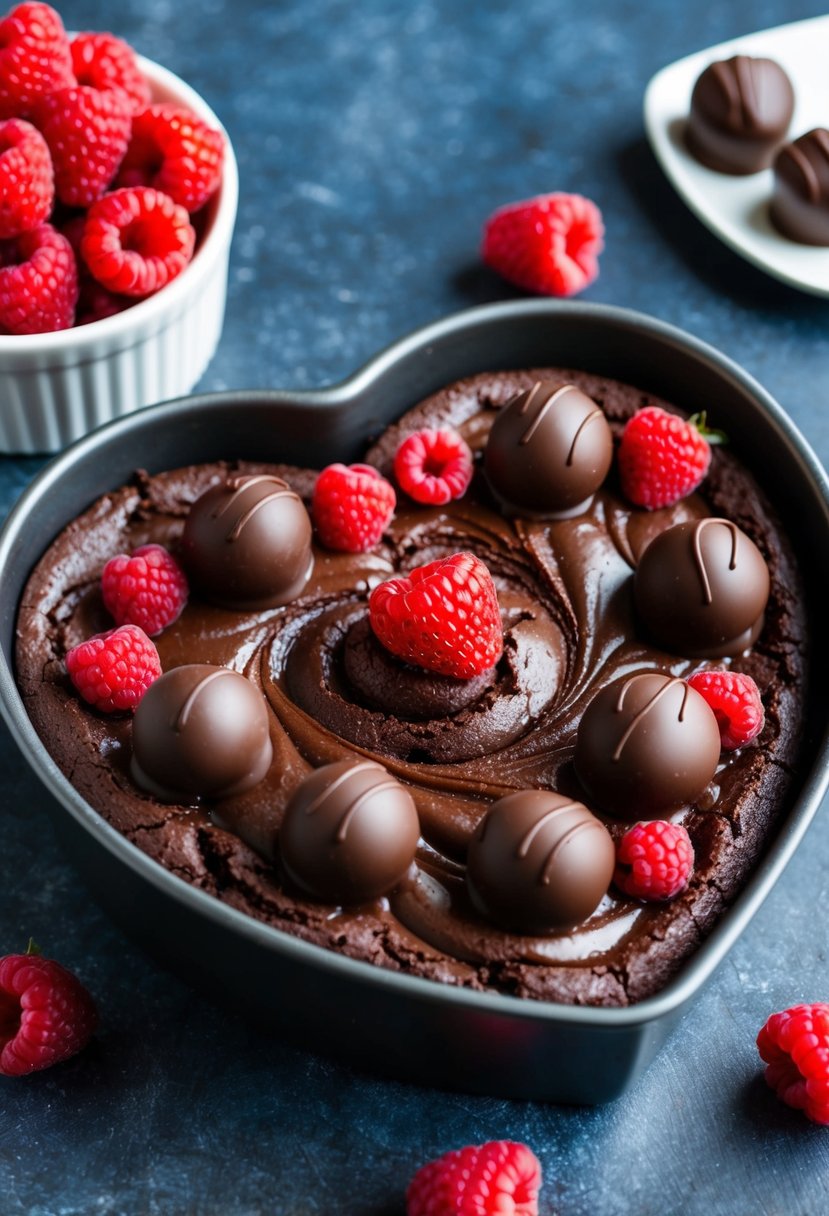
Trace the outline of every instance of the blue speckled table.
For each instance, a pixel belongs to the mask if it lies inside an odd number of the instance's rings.
[[[686,328],[738,360],[782,402],[825,462],[829,455],[829,302],[799,294],[765,277],[719,244],[676,199],[644,142],[640,102],[647,79],[664,63],[722,39],[822,11],[820,0],[732,0],[716,5],[667,5],[658,0],[511,0],[351,0],[200,0],[145,0],[141,6],[112,6],[101,0],[68,0],[61,11],[69,28],[115,28],[141,51],[189,80],[221,115],[237,147],[242,185],[224,337],[201,387],[313,386],[341,378],[387,341],[449,310],[514,294],[477,262],[480,224],[497,204],[541,191],[572,188],[593,197],[604,211],[608,237],[599,280],[583,298],[639,308]],[[53,840],[42,790],[2,730],[0,760],[4,833],[0,859],[0,954],[24,947],[28,937],[81,973],[101,1005],[101,1030],[85,1055],[48,1073],[0,1084],[0,1211],[5,1216],[88,1216],[174,1214],[401,1216],[405,1183],[419,1163],[451,1147],[504,1135],[527,1140],[542,1160],[546,1178],[541,1211],[562,1216],[741,1216],[820,1216],[829,1210],[829,1136],[778,1104],[761,1081],[753,1036],[769,1012],[802,999],[829,999],[829,926],[819,911],[829,895],[829,828],[820,816],[774,894],[649,1072],[630,1094],[601,1109],[565,1109],[432,1092],[372,1079],[262,1036],[165,973],[116,930],[90,898]],[[0,460],[0,505],[6,509],[42,462]]]

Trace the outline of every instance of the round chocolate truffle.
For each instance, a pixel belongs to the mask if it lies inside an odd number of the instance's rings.
[[[781,66],[773,60],[737,55],[728,60],[711,63],[697,79],[692,93],[690,113],[686,131],[686,140],[693,155],[706,166],[720,172],[737,175],[751,174],[769,166],[777,148],[785,138],[794,110],[794,93],[790,80]]]
[[[246,677],[229,669],[206,664],[190,664],[171,669],[151,685],[139,703],[134,716],[132,732],[132,776],[138,785],[164,801],[189,802],[202,798],[219,799],[241,793],[264,779],[273,758],[265,698]]]
[[[411,794],[382,766],[374,761],[350,759],[318,768],[301,783],[287,806],[279,834],[280,853],[286,874],[299,888],[326,902],[349,904],[367,902],[387,893],[402,880],[414,859],[420,833],[419,820]]]
[[[524,790],[505,796],[493,804],[470,842],[467,859],[467,885],[472,901],[483,915],[505,928],[519,932],[540,933],[570,926],[585,920],[597,907],[610,885],[615,865],[615,847],[607,828],[582,803],[546,790]]]
[[[618,680],[600,690],[590,702],[579,723],[574,759],[577,776],[591,800],[602,810],[629,821],[653,818],[696,801],[714,776],[720,756],[721,736],[715,715],[701,695],[685,681],[660,672],[642,671]]]
[[[585,511],[609,471],[613,453],[611,432],[602,409],[574,385],[551,381],[539,381],[500,410],[492,425],[484,452],[484,469],[491,488],[506,510],[546,518],[566,518]]]
[[[769,570],[758,548],[742,530],[726,519],[712,517],[678,524],[659,534],[644,550],[634,576],[635,605],[641,623],[654,640],[671,652],[691,657],[712,658],[737,655],[752,646],[762,629],[770,588]]]
[[[774,183],[770,212],[772,221],[783,234],[793,240],[808,245],[829,246],[829,131],[823,128],[815,128],[779,149],[773,165]]]
[[[311,547],[312,524],[300,497],[281,479],[274,475],[234,476],[207,490],[192,504],[181,540],[181,556],[188,575],[201,594],[220,606],[245,610],[268,608],[290,603],[303,589],[314,565]]]

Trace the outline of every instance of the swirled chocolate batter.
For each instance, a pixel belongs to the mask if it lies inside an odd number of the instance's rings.
[[[612,469],[603,484],[579,489],[572,502],[587,500],[581,514],[555,519],[517,512],[513,487],[506,512],[481,469],[480,456],[498,410],[541,380],[573,385],[602,409],[614,436],[636,408],[661,402],[628,386],[577,371],[546,369],[480,375],[450,386],[408,412],[364,457],[389,478],[396,446],[415,428],[450,426],[460,431],[478,458],[471,488],[461,500],[427,508],[400,496],[396,514],[380,544],[365,554],[333,553],[314,542],[312,563],[299,546],[289,603],[257,587],[246,610],[210,602],[195,586],[185,611],[156,639],[164,671],[188,664],[210,664],[244,674],[265,699],[273,758],[263,779],[231,796],[164,802],[139,787],[131,774],[133,719],[97,714],[78,699],[65,674],[66,649],[111,626],[100,596],[100,570],[111,556],[156,541],[177,553],[191,504],[207,490],[248,474],[280,478],[307,504],[316,472],[255,464],[195,466],[135,480],[101,498],[56,539],[30,577],[18,616],[18,680],[32,720],[55,760],[88,802],[135,844],[171,871],[252,917],[350,957],[449,983],[569,1003],[622,1005],[658,991],[700,942],[746,879],[784,805],[803,715],[806,646],[801,582],[789,543],[756,480],[728,449],[717,449],[702,490],[673,507],[649,513],[624,502]],[[671,903],[646,905],[599,884],[595,909],[572,925],[558,906],[537,932],[538,915],[487,917],[486,908],[514,879],[487,871],[487,896],[473,901],[465,879],[466,849],[492,804],[521,790],[555,791],[589,823],[591,811],[615,839],[638,816],[635,806],[617,818],[593,804],[573,765],[577,730],[587,704],[606,687],[641,670],[682,678],[708,666],[730,666],[753,675],[764,694],[765,728],[754,744],[720,755],[713,777],[695,800],[669,810],[691,834],[696,860],[691,885]],[[649,541],[670,527],[711,516],[732,521],[754,542],[769,568],[770,592],[761,630],[749,651],[715,660],[664,650],[642,626],[635,604],[633,574]],[[379,582],[462,549],[485,562],[495,582],[503,625],[503,653],[493,668],[465,681],[412,668],[387,653],[367,626],[368,596]],[[416,808],[421,838],[414,859],[399,881],[396,859],[388,880],[361,845],[353,871],[345,849],[334,857],[318,853],[319,814],[298,819],[290,866],[283,867],[277,842],[285,811],[312,770],[344,762],[378,762],[389,775],[401,823],[392,838],[405,866],[412,822],[404,790]],[[384,892],[343,905],[307,894],[330,866],[347,876],[343,890]],[[371,825],[360,796],[338,792],[331,822]],[[261,511],[292,505],[284,494]],[[368,767],[379,796],[385,780]]]

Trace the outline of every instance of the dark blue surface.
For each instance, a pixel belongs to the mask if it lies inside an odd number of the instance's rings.
[[[388,341],[451,310],[514,294],[477,262],[479,233],[488,212],[503,202],[551,189],[580,190],[601,205],[608,232],[600,279],[583,298],[634,307],[682,326],[736,359],[780,400],[825,462],[829,456],[829,303],[786,289],[720,245],[676,199],[643,140],[640,100],[649,77],[667,62],[723,39],[822,11],[821,4],[739,0],[714,6],[538,0],[438,3],[373,0],[284,0],[280,4],[146,0],[139,10],[91,0],[62,6],[67,26],[116,31],[201,91],[229,128],[240,162],[241,194],[224,337],[201,388],[314,386],[340,379]],[[0,954],[23,948],[29,936],[82,975],[101,1006],[101,1031],[85,1055],[48,1073],[0,1084],[0,1213],[47,1216],[257,1213],[401,1216],[406,1182],[418,1164],[454,1146],[502,1136],[525,1139],[546,1170],[542,1212],[562,1216],[820,1215],[829,1210],[829,1135],[778,1104],[763,1085],[752,1040],[768,1013],[800,1000],[829,999],[829,930],[821,910],[829,893],[829,840],[824,811],[766,906],[644,1079],[627,1096],[599,1110],[572,1110],[423,1091],[367,1078],[264,1037],[183,986],[124,939],[91,901],[52,838],[43,793],[2,730],[0,762],[5,831],[0,859]],[[0,460],[0,507],[7,509],[41,462]]]

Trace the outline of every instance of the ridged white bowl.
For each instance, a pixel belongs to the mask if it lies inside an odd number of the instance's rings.
[[[179,276],[159,292],[113,316],[72,329],[40,335],[0,336],[0,453],[54,453],[105,422],[150,405],[188,393],[206,369],[220,337],[224,317],[229,251],[238,202],[238,170],[226,131],[222,186],[206,206],[201,237],[194,259]],[[176,75],[141,56],[138,62],[150,85],[154,101],[182,103],[215,128],[224,129],[205,101]]]

